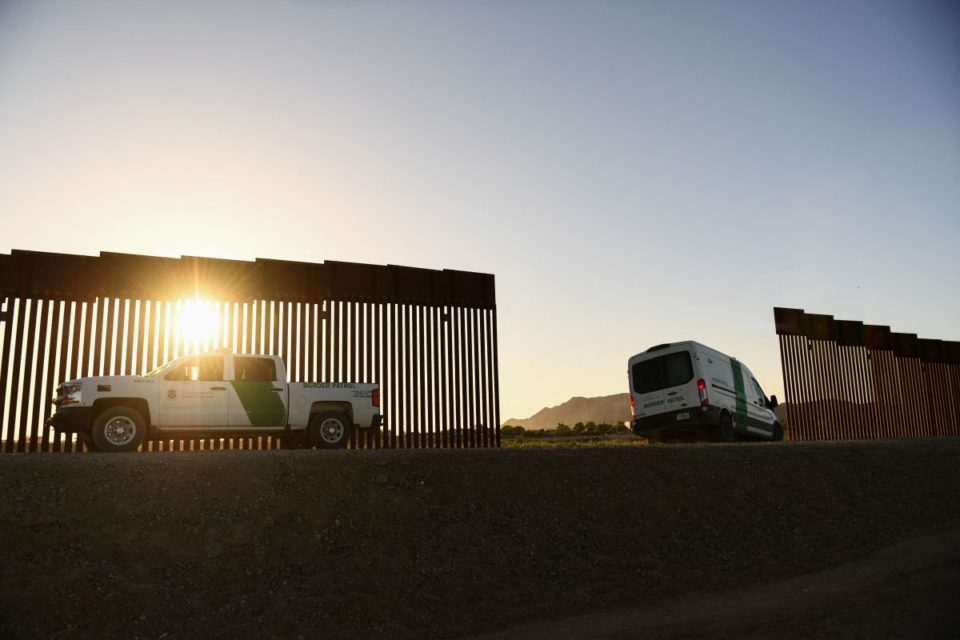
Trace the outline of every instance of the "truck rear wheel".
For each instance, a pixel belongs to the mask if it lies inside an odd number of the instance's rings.
[[[137,411],[129,407],[118,406],[109,408],[100,413],[94,421],[91,431],[91,438],[97,450],[105,452],[114,452],[135,451],[144,440],[146,435],[146,426],[142,415]]]
[[[336,412],[320,412],[311,416],[309,427],[309,437],[311,444],[318,448],[329,449],[335,449],[344,448],[349,440],[351,432],[351,423],[344,414]]]

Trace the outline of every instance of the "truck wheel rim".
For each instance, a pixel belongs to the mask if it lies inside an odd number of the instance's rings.
[[[344,428],[341,422],[334,418],[328,418],[321,423],[320,430],[321,437],[325,442],[332,443],[338,442],[343,436]]]
[[[120,446],[130,443],[134,438],[136,431],[136,426],[130,417],[118,416],[107,422],[104,429],[104,435],[108,442],[113,445]]]

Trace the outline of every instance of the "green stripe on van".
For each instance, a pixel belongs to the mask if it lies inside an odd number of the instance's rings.
[[[736,394],[736,410],[737,418],[735,428],[745,432],[747,425],[747,404],[745,394],[745,388],[741,364],[736,359],[731,357],[730,359],[734,381],[734,386]]]
[[[231,382],[250,421],[251,426],[258,427],[264,427],[283,426],[285,415],[284,405],[279,393],[270,390],[275,384],[271,382],[232,381]]]

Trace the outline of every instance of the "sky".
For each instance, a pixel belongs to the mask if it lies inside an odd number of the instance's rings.
[[[245,259],[334,260],[480,271],[496,275],[500,346],[501,416],[522,418],[572,397],[626,392],[626,359],[655,344],[693,338],[745,361],[768,393],[784,393],[772,307],[786,306],[884,325],[925,337],[960,340],[960,4],[927,0],[681,1],[265,2],[0,1],[0,252],[21,249],[96,255],[100,251]]]

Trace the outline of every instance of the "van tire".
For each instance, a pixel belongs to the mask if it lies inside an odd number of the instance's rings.
[[[783,431],[781,424],[776,420],[773,425],[773,431],[771,441],[775,442],[779,442],[783,441],[784,436]]]
[[[352,426],[347,416],[339,412],[326,411],[316,413],[311,416],[308,428],[308,433],[310,444],[320,449],[338,449],[345,448],[351,436]]]
[[[734,442],[737,440],[732,419],[729,413],[723,412],[720,417],[719,425],[716,432],[715,442]]]

